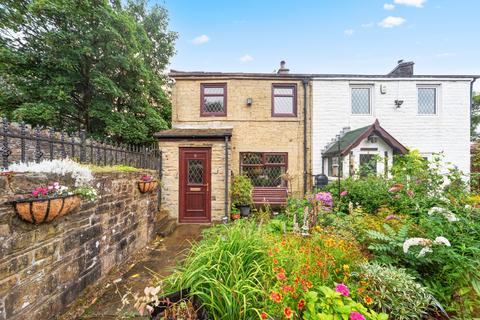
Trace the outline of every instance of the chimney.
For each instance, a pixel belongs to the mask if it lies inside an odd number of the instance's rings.
[[[286,68],[286,63],[283,59],[280,63],[280,67],[278,71],[277,70],[277,74],[288,74],[290,69]]]
[[[388,76],[397,77],[409,77],[413,76],[414,72],[414,63],[415,62],[411,61],[404,62],[404,60],[398,60],[398,64],[397,65],[388,75]]]

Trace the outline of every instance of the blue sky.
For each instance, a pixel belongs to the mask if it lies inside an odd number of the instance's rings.
[[[480,74],[480,24],[480,0],[296,0],[246,0],[228,1],[158,0],[169,10],[171,29],[180,33],[176,46],[178,52],[171,62],[171,68],[181,70],[260,72],[270,72],[277,68],[280,60],[285,59],[291,72],[306,73],[351,73],[384,74],[390,71],[399,59],[415,60],[415,73],[420,74]],[[478,82],[475,88],[480,89]]]

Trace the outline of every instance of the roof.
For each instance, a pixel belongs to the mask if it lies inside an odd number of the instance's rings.
[[[160,140],[164,140],[191,139],[207,139],[209,140],[229,138],[232,136],[232,129],[225,129],[170,129],[158,132],[154,134],[154,137]]]
[[[480,78],[480,75],[417,75],[405,76],[400,74],[392,73],[386,75],[362,74],[330,74],[308,73],[254,73],[232,72],[215,72],[193,71],[187,71],[171,70],[169,74],[170,77],[175,79],[190,78],[240,78],[247,79],[251,78],[274,79],[299,79],[297,80],[308,78],[333,78],[331,79],[340,78],[389,78],[393,79],[406,78],[432,78],[439,79],[443,78],[448,79],[475,79]]]
[[[380,137],[390,146],[399,153],[404,154],[408,152],[407,148],[399,142],[384,129],[380,125],[378,119],[371,125],[364,127],[359,128],[348,132],[340,138],[340,141],[337,141],[330,146],[328,148],[324,153],[323,151],[323,156],[338,155],[339,151],[341,156],[345,156],[354,148],[360,144],[360,142],[369,137],[373,133],[377,134]]]

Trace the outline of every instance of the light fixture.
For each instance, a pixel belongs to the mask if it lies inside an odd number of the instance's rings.
[[[246,102],[247,106],[251,106],[253,103],[253,99],[251,98],[247,98]]]
[[[395,100],[394,102],[397,109],[400,108],[404,101],[402,100]]]

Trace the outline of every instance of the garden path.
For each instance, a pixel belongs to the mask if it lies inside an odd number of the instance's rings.
[[[90,289],[79,299],[74,304],[60,319],[65,320],[79,319],[84,320],[111,319],[149,319],[146,317],[142,317],[131,307],[122,308],[121,295],[125,293],[129,288],[133,292],[143,292],[144,288],[149,285],[152,279],[151,271],[162,277],[169,275],[179,260],[183,258],[192,241],[200,239],[202,230],[209,226],[203,225],[179,225],[172,234],[165,238],[161,238],[153,241],[145,251],[140,254],[136,261],[118,269],[110,273],[107,279],[95,287]]]

